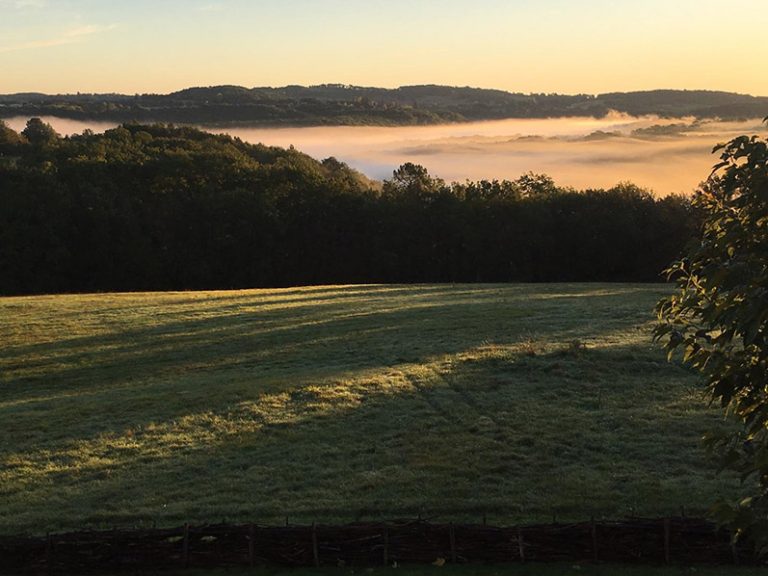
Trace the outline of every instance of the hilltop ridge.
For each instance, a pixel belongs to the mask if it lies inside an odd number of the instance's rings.
[[[613,111],[635,115],[652,114],[668,117],[688,116],[731,119],[767,116],[768,98],[720,91],[667,89],[599,94],[525,94],[492,89],[430,85],[402,86],[394,89],[331,84],[313,86],[257,87],[252,88],[230,85],[188,88],[167,94],[57,94],[24,93],[0,95],[0,118],[49,115],[80,120],[176,122],[215,125],[417,125],[511,118],[532,118],[585,116],[602,117]]]

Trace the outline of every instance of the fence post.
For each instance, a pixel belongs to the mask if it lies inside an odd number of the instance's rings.
[[[671,528],[671,523],[669,518],[664,518],[664,541],[665,561],[666,565],[670,563],[670,550]]]
[[[249,541],[248,546],[249,566],[252,567],[255,565],[255,545],[254,541],[255,537],[255,531],[253,523],[249,523],[249,530],[248,535]]]
[[[386,522],[383,527],[383,562],[384,566],[388,566],[389,562],[389,536],[388,527]]]
[[[183,567],[186,568],[189,566],[189,524],[185,522],[183,530],[183,546],[182,553]]]
[[[525,557],[524,544],[522,532],[521,528],[518,526],[517,530],[518,538],[517,537],[518,543],[518,549],[521,563],[525,563]]]
[[[117,527],[113,526],[110,543],[111,561],[114,565],[119,566],[120,564],[120,560],[118,550],[119,546],[118,544],[117,531]]]
[[[312,542],[313,552],[314,566],[319,568],[320,564],[319,553],[317,536],[316,525],[313,521],[312,528]]]
[[[46,569],[49,574],[53,571],[53,543],[51,534],[47,532],[46,537],[45,559]]]
[[[457,559],[456,545],[455,536],[455,527],[452,521],[449,526],[449,537],[451,552],[451,559],[452,563],[456,563]]]

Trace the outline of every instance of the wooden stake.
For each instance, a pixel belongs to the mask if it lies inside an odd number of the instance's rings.
[[[249,525],[249,540],[248,544],[249,564],[252,568],[255,564],[255,531],[254,526],[251,522]]]
[[[596,564],[599,560],[598,546],[597,535],[597,528],[593,515],[590,520],[591,526],[591,534],[593,553],[593,559]]]
[[[118,564],[120,563],[119,559],[120,557],[118,553],[117,527],[113,526],[110,545],[111,551],[111,555],[114,563]]]
[[[449,537],[451,552],[451,559],[452,563],[456,563],[457,559],[456,547],[455,534],[455,527],[452,521],[449,526]]]
[[[182,555],[183,565],[186,569],[189,565],[189,524],[185,522],[183,532],[183,546]]]
[[[670,563],[670,548],[671,530],[670,519],[665,517],[664,522],[664,539],[665,559],[665,563],[668,564]]]
[[[320,564],[318,545],[316,526],[313,521],[312,528],[312,542],[313,552],[314,566],[319,568]]]
[[[53,543],[52,538],[50,533],[47,533],[46,538],[45,559],[46,569],[50,574],[53,569],[52,562],[53,564]]]
[[[525,563],[525,558],[524,545],[522,531],[519,526],[517,531],[518,535],[518,549],[521,562]]]
[[[389,566],[389,537],[388,528],[386,523],[383,528],[383,562],[384,566]]]

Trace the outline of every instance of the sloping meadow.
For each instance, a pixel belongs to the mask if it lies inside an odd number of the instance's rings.
[[[276,522],[340,522],[422,516],[448,521],[479,521],[484,515],[495,524],[640,515],[702,514],[720,495],[733,496],[739,488],[731,478],[717,475],[699,440],[706,431],[723,425],[721,416],[702,399],[698,377],[666,359],[651,341],[654,304],[669,288],[658,285],[597,284],[543,285],[391,285],[320,287],[272,290],[43,296],[0,299],[0,326],[5,342],[0,352],[0,533],[230,521]]]

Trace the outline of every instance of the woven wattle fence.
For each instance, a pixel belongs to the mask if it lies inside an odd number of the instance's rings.
[[[414,563],[491,563],[546,562],[678,564],[752,564],[757,561],[748,545],[733,546],[728,533],[705,520],[689,518],[667,518],[504,527],[458,524],[435,524],[422,521],[274,527],[251,524],[190,526],[168,529],[89,531],[55,534],[44,537],[0,537],[0,573],[48,572],[75,573],[104,570],[125,570],[191,567],[219,567],[273,564],[292,566],[378,566]]]

